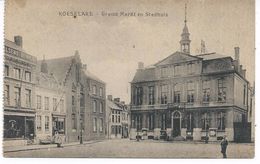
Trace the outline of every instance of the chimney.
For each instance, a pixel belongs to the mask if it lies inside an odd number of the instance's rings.
[[[108,95],[107,98],[108,100],[112,101],[113,99],[112,95]]]
[[[114,101],[120,103],[120,98],[114,98]]]
[[[142,62],[138,62],[138,69],[143,69],[144,67],[144,63]]]
[[[14,41],[16,45],[22,47],[22,36],[14,36]]]
[[[240,59],[239,54],[239,49],[241,48],[237,47],[234,47],[235,53],[235,60],[237,60],[238,61],[238,65],[239,65],[239,59],[240,61],[239,57]]]

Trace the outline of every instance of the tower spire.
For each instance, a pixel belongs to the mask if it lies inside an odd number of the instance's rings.
[[[189,38],[190,33],[189,33],[187,25],[187,5],[185,2],[185,13],[184,26],[183,31],[181,35],[180,46],[181,52],[187,53],[190,54],[190,44],[191,40]]]
[[[187,4],[185,2],[185,19],[184,22],[186,26],[187,18],[186,20],[187,10]]]

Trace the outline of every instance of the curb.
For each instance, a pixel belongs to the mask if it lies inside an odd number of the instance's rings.
[[[43,149],[55,148],[60,149],[64,147],[67,147],[79,145],[84,145],[96,143],[101,142],[103,141],[94,141],[92,142],[87,142],[82,144],[78,143],[72,144],[66,144],[61,146],[63,147],[60,147],[60,148],[55,145],[57,144],[52,144],[48,146],[50,147],[41,147],[29,148],[14,150],[10,150],[4,151],[4,147],[3,149],[3,153],[17,152],[24,151],[38,150]]]

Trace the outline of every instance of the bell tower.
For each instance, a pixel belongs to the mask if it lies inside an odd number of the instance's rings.
[[[180,48],[181,52],[187,53],[190,54],[190,44],[191,40],[189,38],[190,34],[188,30],[187,23],[186,14],[187,16],[187,6],[185,3],[185,17],[184,24],[185,22],[184,26],[181,36],[180,44]]]

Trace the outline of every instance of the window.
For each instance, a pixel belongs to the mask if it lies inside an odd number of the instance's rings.
[[[117,116],[118,122],[119,124],[121,120],[120,119],[120,112],[119,110]]]
[[[154,100],[154,86],[149,86],[149,103],[148,101],[149,105],[153,105],[155,103]]]
[[[246,105],[246,85],[244,85],[243,92],[243,104]]]
[[[60,100],[60,111],[63,112],[64,112],[64,100],[62,100],[64,99]]]
[[[95,99],[93,102],[93,112],[96,112],[97,108],[97,103]]]
[[[76,97],[72,96],[72,106],[76,105],[75,104],[75,98]]]
[[[45,116],[45,131],[49,131],[49,116]]]
[[[187,102],[189,103],[193,103],[194,101],[194,83],[193,82],[189,82],[188,84],[187,82],[187,89],[188,87],[187,94]]]
[[[99,96],[102,97],[103,97],[103,88],[100,88],[99,91]]]
[[[161,77],[168,77],[168,68],[166,67],[162,67],[161,70]]]
[[[142,115],[136,115],[136,119],[135,117],[136,121],[135,120],[136,123],[137,132],[138,130],[139,132],[142,128]]]
[[[148,128],[149,130],[153,130],[154,128],[154,115],[153,114],[149,114],[148,117]]]
[[[9,105],[10,103],[10,89],[9,85],[5,85],[4,96],[4,103],[5,105]]]
[[[31,90],[27,89],[25,89],[26,101],[26,107],[30,108],[31,106]]]
[[[21,89],[18,87],[14,87],[15,99],[14,97],[15,104],[16,106],[20,106],[21,98]]]
[[[112,123],[116,122],[115,121],[115,113],[113,109],[112,114]]]
[[[96,95],[97,93],[96,85],[93,85],[93,89],[92,87],[93,91],[93,94]]]
[[[20,72],[21,72],[19,68],[14,68],[14,77],[18,79],[20,79],[21,75],[20,77]]]
[[[4,69],[5,73],[4,71],[5,74],[4,74],[6,77],[9,76],[9,66],[7,65],[5,65],[5,71]]]
[[[101,101],[99,106],[100,108],[99,107],[100,111],[98,112],[103,113],[103,103]]]
[[[188,70],[187,68],[188,71],[188,74],[193,74],[194,72],[194,63],[189,63],[187,66]]]
[[[37,130],[40,131],[41,131],[42,127],[41,123],[42,119],[41,121],[41,116],[37,116]]]
[[[204,113],[202,116],[202,130],[208,130],[210,126],[210,118],[208,113]]]
[[[36,108],[38,109],[41,109],[41,96],[37,95],[36,99],[38,100],[36,100],[37,102]]]
[[[180,101],[181,95],[181,84],[176,84],[174,87],[174,103],[180,103],[181,99]]]
[[[224,79],[218,79],[218,101],[223,101],[221,102],[226,101],[226,89]]]
[[[225,114],[223,112],[219,112],[217,115],[217,122],[218,130],[225,130]]]
[[[76,115],[74,114],[72,114],[72,128],[73,130],[77,129],[77,124]]]
[[[161,130],[166,130],[166,114],[162,114],[161,117]]]
[[[162,85],[161,88],[161,104],[167,104],[167,100],[168,90],[168,86],[166,85]]]
[[[80,93],[80,106],[83,107],[85,106],[85,97],[83,93]]]
[[[96,132],[97,130],[97,118],[93,118],[93,131]]]
[[[192,131],[194,126],[193,121],[193,117],[192,113],[188,113],[187,116],[187,130]]]
[[[179,76],[181,73],[181,66],[180,65],[176,65],[175,67],[174,65],[174,76]]]
[[[49,97],[45,97],[44,101],[46,102],[44,102],[45,106],[45,110],[49,110]]]
[[[25,81],[31,82],[31,72],[27,71],[25,71]]]
[[[174,103],[180,103],[180,91],[174,91]]]
[[[143,97],[143,88],[141,87],[137,87],[137,105],[142,105]]]
[[[204,81],[203,80],[202,86],[203,84],[203,102],[209,102],[210,100],[210,81],[208,80]]]
[[[103,118],[100,118],[100,122],[99,127],[100,125],[99,130],[101,132],[103,132]]]
[[[58,103],[57,105],[57,99],[55,98],[53,98],[53,111],[57,111],[58,105],[57,107]]]

